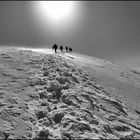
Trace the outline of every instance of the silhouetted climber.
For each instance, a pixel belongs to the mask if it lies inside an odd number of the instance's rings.
[[[56,54],[57,50],[58,47],[55,43],[52,48],[53,50],[54,48]]]
[[[66,52],[68,52],[68,47],[66,45]]]
[[[69,52],[72,52],[72,48],[69,47]]]
[[[62,53],[63,51],[63,46],[61,44],[60,49]]]

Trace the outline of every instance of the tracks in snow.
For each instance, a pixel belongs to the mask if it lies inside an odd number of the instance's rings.
[[[127,109],[122,102],[112,98],[108,96],[104,88],[97,84],[95,80],[74,63],[58,55],[43,55],[41,56],[36,53],[24,51],[19,51],[12,54],[13,58],[16,55],[17,61],[12,60],[13,63],[11,70],[15,70],[18,66],[14,64],[20,64],[19,66],[25,66],[21,69],[17,69],[19,75],[23,75],[15,80],[19,81],[18,80],[24,77],[23,81],[26,82],[22,84],[15,90],[16,94],[2,93],[8,96],[3,98],[3,103],[1,99],[0,118],[2,123],[1,126],[5,124],[10,127],[0,128],[1,135],[5,138],[20,138],[47,139],[52,138],[67,139],[90,138],[100,139],[103,138],[136,138],[140,136],[140,132],[139,131],[140,127],[140,123],[138,119],[134,119],[127,111]],[[9,71],[9,74],[16,76],[16,74]],[[9,100],[11,106],[8,107],[7,103]],[[7,102],[4,105],[4,99]],[[13,87],[12,83],[10,86]]]

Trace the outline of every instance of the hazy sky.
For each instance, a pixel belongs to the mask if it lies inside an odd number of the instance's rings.
[[[0,1],[0,45],[32,46],[33,47],[50,46],[54,43],[65,46],[67,45],[72,47],[74,51],[96,57],[118,62],[128,66],[132,66],[136,68],[140,68],[140,2],[138,1],[88,1],[76,1],[75,8],[73,15],[69,20],[63,21],[58,26],[50,22],[45,13],[42,12],[40,4],[36,1],[32,2],[26,1],[4,1]]]

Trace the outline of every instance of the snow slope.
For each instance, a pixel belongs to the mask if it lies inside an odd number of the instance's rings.
[[[93,76],[97,83],[103,86],[108,92],[108,94],[115,96],[124,100],[122,101],[125,102],[128,106],[130,110],[135,110],[136,107],[139,111],[140,103],[140,72],[137,71],[120,65],[116,63],[112,63],[106,60],[95,58],[80,54],[76,53],[73,53],[71,54],[60,55],[63,57],[70,59],[76,63],[81,66],[84,71],[89,72],[89,74]]]
[[[12,139],[21,138],[26,139],[30,138],[35,139],[50,139],[54,138],[69,139],[89,138],[96,139],[139,138],[140,136],[140,113],[137,101],[139,97],[135,97],[139,92],[140,76],[138,72],[116,64],[113,64],[108,61],[103,60],[75,53],[60,53],[55,54],[49,49],[29,49],[21,48],[19,49],[14,48],[10,49],[4,49],[0,53],[0,139]]]

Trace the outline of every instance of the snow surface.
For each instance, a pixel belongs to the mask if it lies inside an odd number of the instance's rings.
[[[59,52],[55,54],[51,49],[15,48],[3,49],[0,53],[0,139],[76,139],[129,139],[138,139],[140,136],[140,116],[139,101],[140,73],[134,70],[100,59],[91,57],[76,53],[63,53]]]
[[[117,98],[122,98],[131,109],[138,108],[140,107],[140,102],[139,104],[140,98],[140,74],[138,71],[119,65],[121,64],[114,63],[114,64],[106,60],[101,59],[93,57],[88,56],[83,54],[75,53],[76,52],[68,53],[65,52],[61,53],[59,49],[58,51],[59,52],[55,54],[53,50],[48,48],[44,49],[42,49],[36,48],[38,49],[30,48],[19,48],[21,49],[28,50],[32,50],[32,51],[41,53],[46,54],[52,54],[60,56],[69,60],[77,64],[77,67],[83,69],[95,78],[97,82],[103,86],[108,87],[109,92],[113,92],[113,94],[117,92],[117,94],[113,95],[119,97]]]

